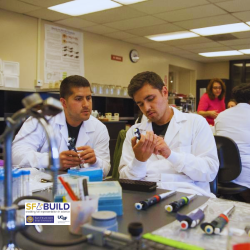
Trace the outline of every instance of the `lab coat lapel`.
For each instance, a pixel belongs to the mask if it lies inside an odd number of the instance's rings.
[[[60,139],[59,150],[60,152],[66,150],[67,150],[68,136],[68,131],[67,127],[66,120],[64,112],[61,112],[60,114],[56,116],[56,118],[55,122],[59,128],[61,140]]]
[[[165,140],[167,144],[168,145],[170,146],[172,141],[173,141],[175,137],[181,128],[181,122],[185,120],[186,120],[186,118],[181,112],[174,108],[173,107],[174,115],[171,120],[165,136]]]
[[[93,123],[90,121],[97,118],[93,118],[91,115],[90,118],[86,121],[83,122],[79,132],[78,137],[76,144],[76,147],[85,146],[85,145],[89,145],[90,139],[90,133],[95,132],[95,130],[94,126],[90,125]]]

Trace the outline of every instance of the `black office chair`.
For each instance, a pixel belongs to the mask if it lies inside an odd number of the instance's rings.
[[[227,137],[215,135],[215,139],[218,153],[218,157],[220,162],[220,165],[218,175],[218,194],[221,195],[233,195],[238,194],[248,189],[249,188],[234,183],[230,181],[237,179],[236,178],[240,175],[242,169],[241,160],[239,150],[237,144],[231,139]]]

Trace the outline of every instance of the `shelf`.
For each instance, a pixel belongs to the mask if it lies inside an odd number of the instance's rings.
[[[109,95],[97,94],[93,93],[92,96],[95,97],[104,97],[115,98],[119,98],[132,99],[132,98],[128,96],[118,95]]]

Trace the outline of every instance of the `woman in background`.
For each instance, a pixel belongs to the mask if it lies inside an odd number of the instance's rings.
[[[231,108],[237,105],[237,103],[235,99],[230,99],[227,105],[227,108]]]
[[[209,83],[207,87],[206,93],[201,97],[198,107],[197,112],[199,114],[206,118],[206,119],[210,125],[214,126],[214,120],[218,115],[221,112],[225,110],[225,98],[226,88],[225,84],[222,80],[218,78],[213,78]]]

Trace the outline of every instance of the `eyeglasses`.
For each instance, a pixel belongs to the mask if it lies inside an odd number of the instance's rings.
[[[214,87],[212,88],[216,90],[217,89],[221,90],[223,88],[219,87]]]

